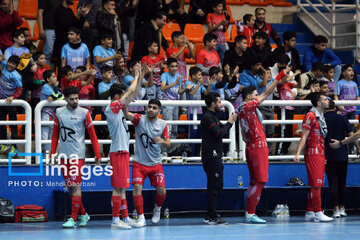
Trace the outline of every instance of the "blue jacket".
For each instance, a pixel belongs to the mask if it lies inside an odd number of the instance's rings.
[[[244,85],[244,87],[253,86],[255,86],[257,88],[259,87],[261,82],[263,81],[260,77],[259,75],[253,75],[250,70],[244,70],[239,77],[239,83],[240,85]]]
[[[319,61],[325,64],[332,64],[330,65],[334,67],[337,65],[341,64],[341,60],[340,59],[331,49],[327,48],[326,48],[324,52],[320,52],[316,50],[314,46],[310,46],[304,55],[304,60],[303,64],[306,72],[310,71],[312,68],[312,64]]]

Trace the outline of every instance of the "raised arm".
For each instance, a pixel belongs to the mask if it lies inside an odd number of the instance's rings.
[[[134,81],[133,81],[128,90],[121,98],[121,103],[125,105],[128,105],[134,100],[138,93],[140,87],[142,83],[143,76],[140,63],[139,63],[135,65],[136,70],[135,77]]]

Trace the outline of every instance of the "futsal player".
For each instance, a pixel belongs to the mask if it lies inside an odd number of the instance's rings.
[[[129,217],[126,198],[126,189],[130,186],[129,163],[130,158],[129,151],[129,143],[130,135],[124,114],[122,109],[126,108],[137,95],[142,82],[142,77],[141,66],[139,63],[135,65],[135,77],[127,92],[126,91],[126,86],[114,83],[111,87],[109,91],[111,99],[111,104],[106,107],[105,113],[109,131],[112,141],[110,148],[110,163],[112,167],[113,173],[111,177],[111,185],[113,189],[111,201],[112,209],[112,218],[111,228],[128,229],[132,227],[138,227],[138,225],[134,220]],[[119,211],[121,213],[122,221],[119,217]]]
[[[94,152],[96,162],[99,163],[101,159],[98,140],[94,130],[94,127],[89,110],[78,106],[79,96],[79,90],[77,87],[69,86],[64,89],[63,94],[67,103],[66,106],[58,108],[55,114],[52,140],[51,147],[51,156],[53,160],[59,142],[59,153],[67,157],[60,159],[63,176],[71,197],[72,207],[72,211],[71,216],[65,224],[61,225],[65,228],[71,228],[76,227],[78,214],[80,215],[80,221],[79,226],[82,227],[86,226],[90,218],[88,214],[85,211],[81,198],[81,185],[82,179],[81,170],[85,163],[85,129],[86,129],[90,137]]]
[[[316,222],[325,222],[332,221],[333,218],[326,216],[321,210],[321,189],[324,185],[325,163],[325,147],[324,149],[325,138],[327,134],[327,126],[325,121],[324,112],[329,106],[329,101],[324,93],[314,93],[311,99],[312,107],[305,117],[302,124],[302,135],[298,145],[296,155],[294,159],[295,162],[299,162],[300,158],[300,153],[305,145],[305,151],[304,153],[306,168],[308,176],[308,184],[311,188],[308,194],[307,211],[306,209],[305,220],[308,221],[314,220]]]
[[[156,187],[156,203],[153,211],[153,215],[151,221],[155,224],[160,221],[160,217],[161,207],[166,198],[165,179],[164,171],[161,162],[162,160],[161,147],[170,148],[170,139],[168,125],[164,120],[157,118],[161,111],[161,104],[159,100],[151,99],[148,103],[146,115],[134,114],[127,111],[127,109],[123,109],[125,115],[128,120],[132,121],[135,127],[135,143],[136,141],[135,155],[132,172],[132,183],[134,187],[133,192],[133,202],[136,210],[139,216],[137,223],[141,226],[145,226],[146,224],[145,218],[143,212],[143,204],[142,189],[145,179],[149,177],[152,186]]]
[[[285,82],[289,81],[294,75],[287,76],[291,68],[287,68],[286,70],[282,70],[276,77],[275,79],[261,95],[258,94],[255,86],[250,86],[243,89],[242,94],[244,101],[239,108],[239,117],[243,138],[246,143],[246,155],[247,163],[250,175],[250,181],[246,196],[246,211],[244,219],[246,223],[267,223],[264,219],[259,218],[255,213],[256,208],[260,199],[262,190],[268,180],[268,171],[269,163],[268,156],[269,152],[264,131],[262,124],[262,116],[258,108],[261,103],[271,94],[280,81]]]

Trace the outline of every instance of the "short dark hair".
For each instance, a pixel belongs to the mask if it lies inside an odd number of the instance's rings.
[[[146,48],[150,48],[154,43],[159,44],[156,40],[152,40],[152,41],[147,42],[146,46],[148,47]]]
[[[174,58],[170,58],[172,57],[168,58],[166,62],[167,66],[169,66],[173,63],[178,63],[178,61]]]
[[[216,8],[219,4],[223,4],[224,3],[220,0],[215,0],[212,5],[212,8]]]
[[[277,59],[276,62],[279,63],[288,64],[290,60],[289,56],[288,55],[284,53],[285,54],[281,54]]]
[[[236,43],[241,41],[245,39],[246,40],[247,39],[246,36],[242,35],[239,35],[235,37],[234,41],[235,45]]]
[[[322,71],[323,71],[324,65],[322,62],[319,61],[312,64],[312,69],[310,70],[315,71],[321,70]]]
[[[8,62],[11,62],[18,66],[20,62],[20,58],[18,56],[14,55],[13,55],[9,57]]]
[[[75,70],[80,70],[82,72],[86,71],[86,67],[84,66],[78,66],[78,68],[77,66]]]
[[[77,35],[81,34],[81,33],[80,29],[73,27],[69,27],[71,28],[68,28],[67,32],[70,33],[68,32],[73,32]]]
[[[322,35],[318,35],[314,37],[314,44],[327,43],[328,43],[328,39],[324,36]]]
[[[331,70],[335,68],[334,67],[330,65],[325,65],[323,68],[323,72],[326,73],[327,73]]]
[[[127,63],[127,68],[129,69],[134,67],[137,63],[137,61],[133,60],[128,60]]]
[[[203,38],[203,42],[205,46],[207,42],[211,42],[213,40],[217,40],[217,36],[215,34],[211,33],[206,33]]]
[[[184,33],[180,31],[175,31],[171,34],[171,38],[174,43],[174,39],[179,37],[183,35],[184,35]]]
[[[126,91],[126,86],[123,84],[121,84],[115,83],[111,85],[109,92],[110,97],[112,100],[115,96],[117,94],[121,95],[122,93]]]
[[[353,69],[353,66],[349,64],[345,64],[341,69],[341,73],[342,73],[348,69],[349,67]]]
[[[220,97],[219,93],[215,92],[211,92],[206,95],[205,96],[205,101],[207,108],[211,107],[212,103],[216,103],[218,96],[220,99]]]
[[[220,73],[222,71],[221,68],[220,68],[216,66],[212,67],[209,69],[209,77],[211,77],[216,74]]]
[[[79,88],[78,88],[74,86],[69,86],[67,87],[63,90],[63,94],[65,98],[66,98],[73,94],[79,94],[79,90],[80,92]]]
[[[327,109],[331,110],[336,108],[335,102],[331,99],[329,101],[329,108]]]
[[[31,32],[30,31],[29,28],[25,27],[20,27],[22,28],[17,29],[23,32],[25,34],[24,32],[27,31]]]
[[[114,39],[113,38],[113,36],[109,33],[104,33],[100,35],[100,40],[104,40],[108,38]]]
[[[67,65],[61,68],[61,76],[63,77],[69,73],[70,71],[73,72],[73,70],[71,66]]]
[[[245,24],[249,21],[250,21],[252,16],[254,15],[251,14],[245,14],[243,17],[243,23]]]
[[[199,67],[193,66],[195,67],[191,67],[189,71],[190,78],[192,75],[196,75],[198,72],[202,72],[202,71]]]
[[[18,29],[15,29],[15,30],[11,32],[11,38],[14,43],[14,38],[18,38],[21,34],[24,34],[22,30]]]
[[[33,60],[36,61],[42,56],[40,55],[44,55],[44,53],[43,52],[35,52],[32,56]]]
[[[102,6],[103,6],[109,2],[112,1],[116,2],[114,1],[116,0],[102,0]]]
[[[161,11],[159,11],[155,13],[153,18],[154,20],[158,19],[162,19],[163,17],[164,16],[168,18],[168,16],[165,12]]]
[[[321,96],[326,96],[325,93],[320,92],[316,92],[312,94],[311,98],[311,102],[314,107],[316,107],[318,102],[320,101]]]
[[[265,11],[266,14],[266,9],[261,7],[255,9],[255,14],[257,14],[257,12],[261,10]]]
[[[152,104],[157,105],[160,109],[161,107],[161,102],[157,99],[150,99],[148,103],[148,105]]]
[[[105,66],[101,68],[101,74],[103,74],[109,71],[110,71],[114,70],[109,66]]]
[[[321,87],[326,84],[328,85],[328,82],[326,81],[319,81],[320,85],[320,87]]]
[[[284,44],[287,39],[287,41],[291,41],[289,40],[294,37],[296,38],[297,34],[295,32],[289,31],[285,31],[283,34],[283,40]]]
[[[54,72],[55,71],[49,70],[47,70],[43,72],[43,78],[46,83],[48,80]]]
[[[263,39],[268,40],[268,36],[266,32],[260,31],[258,32],[256,32],[253,37],[253,39],[256,39],[256,37]]]
[[[247,59],[246,64],[245,64],[247,69],[251,69],[251,67],[260,62],[261,64],[261,58],[258,56],[249,56]]]
[[[252,94],[257,88],[254,86],[247,86],[249,87],[245,87],[242,91],[242,96],[244,100],[246,99],[248,95]]]

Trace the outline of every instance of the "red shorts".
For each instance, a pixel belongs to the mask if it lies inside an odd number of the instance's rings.
[[[306,168],[308,176],[308,185],[312,187],[322,187],[324,186],[325,166],[325,157],[321,155],[313,155],[311,156],[305,155],[305,160]]]
[[[130,157],[128,152],[121,152],[117,151],[119,152],[113,152],[109,154],[110,160],[110,165],[111,163],[113,173],[111,177],[111,186],[117,188],[129,188],[130,186],[129,162],[130,158]]]
[[[78,185],[81,184],[82,180],[82,175],[81,170],[85,163],[85,159],[73,160],[69,160],[65,161],[64,159],[61,159],[61,166],[65,166],[61,168],[62,173],[67,187]]]
[[[269,162],[268,157],[269,151],[267,147],[263,147],[263,148],[256,149],[246,150],[246,158],[250,176],[250,180],[254,180],[258,182],[268,182],[268,176]]]
[[[147,177],[149,177],[152,186],[157,187],[161,187],[165,188],[165,178],[164,171],[161,163],[154,166],[146,166],[134,161],[133,164],[132,175],[133,179],[132,184],[138,184],[143,185],[146,178]]]

